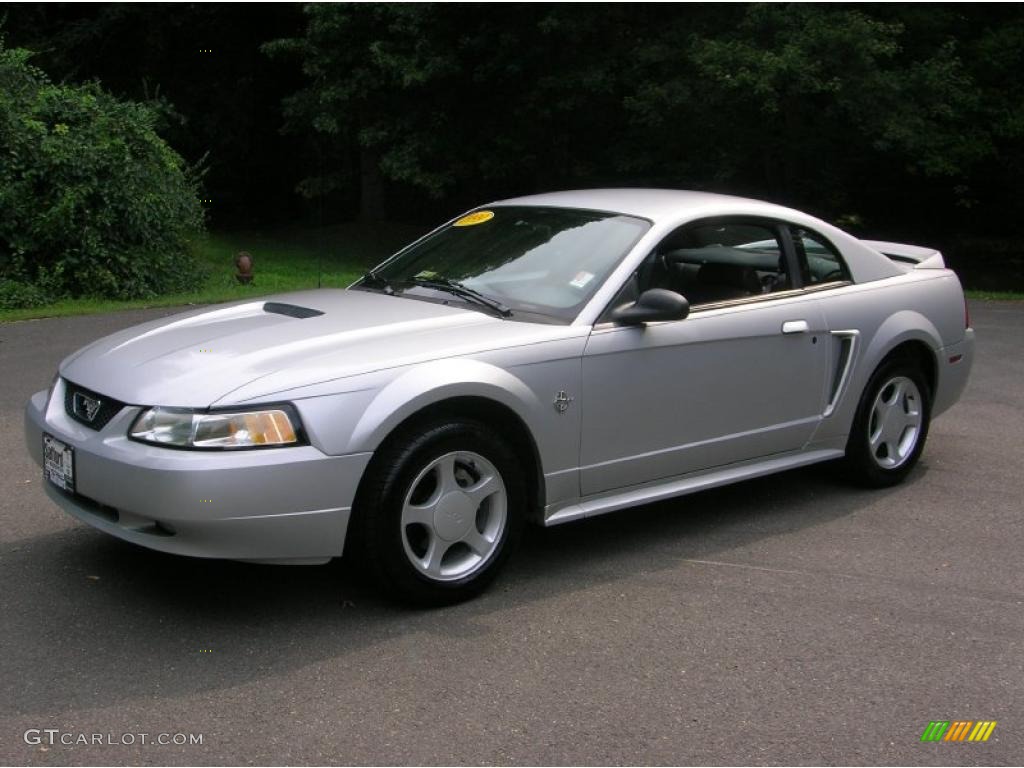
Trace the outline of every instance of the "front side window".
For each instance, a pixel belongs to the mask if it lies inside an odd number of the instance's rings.
[[[563,208],[497,206],[469,214],[397,255],[373,273],[388,289],[407,297],[452,300],[452,296],[439,294],[436,287],[440,281],[454,282],[507,307],[518,319],[535,319],[530,315],[565,322],[572,320],[649,227],[649,221],[628,215]],[[366,278],[356,287],[373,289],[374,283]]]
[[[786,258],[774,226],[745,222],[716,222],[688,225],[677,230],[662,241],[638,272],[638,287],[640,291],[650,288],[664,288],[683,294],[693,307],[753,297],[790,289],[792,285]]]

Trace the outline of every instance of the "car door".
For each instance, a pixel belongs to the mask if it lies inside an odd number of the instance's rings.
[[[814,294],[801,291],[788,231],[774,222],[713,221],[710,234],[691,231],[667,238],[638,272],[635,292],[648,287],[667,287],[695,297],[690,315],[684,320],[631,326],[599,322],[590,336],[582,360],[581,492],[584,496],[802,448],[814,433],[824,407],[828,349],[826,323]],[[721,280],[735,262],[744,274]],[[660,269],[661,277],[651,275],[651,264]]]

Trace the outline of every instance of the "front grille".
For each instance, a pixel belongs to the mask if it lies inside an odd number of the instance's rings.
[[[70,418],[87,427],[98,431],[107,425],[110,421],[126,404],[76,385],[69,381],[65,380],[65,396],[64,401],[66,413]],[[76,395],[87,398],[89,402],[98,402],[99,406],[95,411],[92,419],[87,418],[88,413],[87,402],[80,402],[80,407],[77,412],[75,406]]]

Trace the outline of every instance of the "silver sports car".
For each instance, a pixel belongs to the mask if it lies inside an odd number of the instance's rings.
[[[899,482],[910,472],[925,445],[930,419],[954,405],[970,374],[974,340],[960,284],[938,252],[921,247],[859,240],[809,215],[765,202],[698,192],[632,189],[565,192],[498,201],[454,219],[399,252],[348,288],[301,292],[195,311],[145,324],[101,339],[65,359],[51,387],[34,395],[26,408],[27,446],[43,470],[47,495],[70,515],[122,539],[166,552],[243,560],[316,564],[346,553],[372,578],[406,600],[437,603],[463,598],[482,589],[506,562],[525,522],[553,525],[816,462],[842,459],[851,478],[876,487]]]

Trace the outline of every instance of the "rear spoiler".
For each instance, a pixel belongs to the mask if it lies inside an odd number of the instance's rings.
[[[863,244],[877,251],[891,260],[910,269],[940,269],[946,267],[942,254],[936,249],[883,241],[861,240]]]

